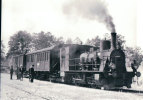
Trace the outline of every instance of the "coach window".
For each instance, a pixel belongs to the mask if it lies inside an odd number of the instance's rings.
[[[31,62],[33,62],[33,56],[31,55],[30,54],[31,58]]]
[[[43,54],[43,61],[45,61],[45,51]]]
[[[31,58],[31,62],[33,62],[32,54],[31,56],[30,54]]]
[[[30,55],[28,55],[28,62],[30,62]]]
[[[40,54],[38,54],[38,61],[40,61]]]
[[[35,55],[37,56],[36,59],[38,62],[38,54]]]
[[[44,56],[45,62],[46,60],[46,53],[45,51]]]
[[[33,61],[34,63],[34,54],[32,55]]]
[[[41,54],[39,52],[39,61],[41,61]]]
[[[38,55],[38,61],[40,61],[40,52]]]
[[[42,62],[42,52],[40,57],[41,59]]]
[[[37,54],[37,61],[39,61],[39,54]]]
[[[40,61],[42,61],[42,53],[40,53]]]
[[[43,59],[43,53],[41,53],[41,62]]]
[[[42,56],[41,61],[43,61],[43,53],[41,53],[41,58]]]
[[[31,62],[33,62],[33,55],[29,55],[31,56]]]
[[[31,62],[31,55],[29,55],[29,62]]]
[[[46,59],[45,60],[47,61],[47,53],[46,51],[45,57]]]
[[[40,62],[40,53],[38,54],[39,60]]]
[[[48,51],[47,54],[47,59],[46,59],[48,62]]]
[[[38,60],[38,53],[37,55],[37,62]]]
[[[44,54],[42,52],[42,61],[44,60],[43,57],[44,59]]]
[[[45,59],[44,60],[45,56],[44,58],[44,52],[43,55],[43,62]]]
[[[20,57],[20,63],[22,63],[22,59],[23,59],[21,55]]]
[[[41,62],[43,58],[42,56],[42,52],[41,54]]]
[[[46,52],[44,52],[44,59],[46,62]]]
[[[31,55],[31,62],[34,62],[34,55],[35,54]]]
[[[29,55],[29,62],[31,62],[31,55]]]
[[[44,54],[43,52],[43,57],[42,55],[43,59],[43,62],[45,60],[44,57],[45,59]]]
[[[28,57],[29,59],[28,54],[26,58],[27,62],[29,62],[29,61]]]
[[[38,61],[40,61],[40,52],[38,55]]]
[[[28,62],[30,62],[30,55],[28,55]]]
[[[29,59],[28,55],[26,58],[27,62],[29,62],[29,61],[28,57]]]

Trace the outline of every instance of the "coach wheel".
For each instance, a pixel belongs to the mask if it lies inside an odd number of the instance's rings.
[[[105,72],[103,73],[105,78],[109,77],[108,76],[108,72]]]
[[[92,88],[96,88],[98,87],[94,84],[91,84],[90,87]]]
[[[81,86],[80,85],[79,83],[75,81],[75,85],[77,86]]]
[[[131,88],[131,85],[129,84],[128,83],[127,88]]]
[[[112,75],[115,79],[117,76],[117,72],[113,72]]]

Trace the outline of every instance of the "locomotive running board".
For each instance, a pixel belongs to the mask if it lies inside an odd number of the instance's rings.
[[[76,71],[73,70],[69,71],[65,71],[65,73],[99,73],[97,74],[102,73],[104,72],[100,71],[85,71],[87,70],[83,71]],[[110,73],[112,72],[107,72]]]

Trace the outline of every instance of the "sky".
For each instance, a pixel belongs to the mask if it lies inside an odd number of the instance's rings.
[[[85,43],[87,39],[91,39],[97,36],[97,35],[101,38],[105,38],[105,33],[111,33],[111,29],[110,31],[106,26],[105,23],[99,19],[103,16],[99,17],[98,15],[102,15],[98,12],[92,16],[89,11],[88,13],[88,7],[94,7],[95,0],[89,0],[89,2],[86,0],[33,0],[2,0],[2,35],[1,39],[6,47],[6,52],[8,49],[8,42],[11,36],[20,30],[25,30],[30,33],[39,32],[43,31],[46,32],[50,32],[57,37],[61,37],[61,36],[66,40],[69,38],[76,39],[74,38],[78,37]],[[117,34],[120,34],[124,36],[126,41],[126,46],[136,47],[137,46],[142,48],[143,51],[143,41],[142,37],[143,27],[142,29],[143,23],[143,16],[141,10],[142,8],[143,10],[143,0],[101,0],[105,7],[108,13],[107,14],[111,16],[113,19],[113,23],[114,23]],[[67,12],[65,14],[65,11],[69,11]]]

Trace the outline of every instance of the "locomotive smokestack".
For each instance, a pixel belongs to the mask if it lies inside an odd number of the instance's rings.
[[[117,33],[113,32],[111,34],[111,50],[117,49],[116,48],[116,34]]]

